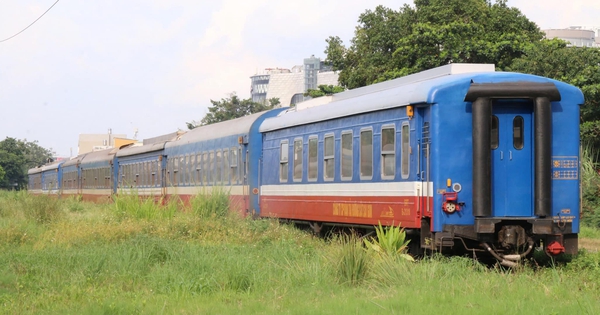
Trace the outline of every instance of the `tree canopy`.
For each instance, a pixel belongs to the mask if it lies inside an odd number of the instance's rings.
[[[600,148],[600,50],[595,48],[568,47],[564,41],[556,39],[552,40],[543,40],[529,48],[524,56],[515,60],[506,70],[534,74],[559,80],[579,87],[584,94],[585,102],[581,109],[581,135],[582,141],[596,148]]]
[[[341,69],[339,83],[350,89],[372,84],[451,63],[494,63],[499,69],[503,69],[511,64],[513,59],[521,57],[537,41],[542,39],[543,35],[535,23],[527,19],[518,9],[506,6],[506,0],[499,0],[492,4],[485,0],[414,0],[414,8],[406,4],[397,11],[380,6],[361,14],[350,47],[346,48],[339,37],[332,36],[327,39],[326,56],[336,71]]]
[[[304,96],[309,96],[313,98],[319,97],[321,96],[330,95],[341,92],[345,90],[346,89],[340,86],[328,85],[320,85],[319,84],[318,89],[308,89],[304,94]]]
[[[281,103],[278,98],[273,98],[269,100],[269,104],[267,105],[255,102],[250,99],[240,99],[234,91],[228,98],[223,98],[219,101],[210,100],[213,105],[208,108],[209,112],[205,116],[199,123],[197,121],[185,122],[189,130],[193,129],[199,126],[207,125],[215,123],[229,120],[241,117],[266,110],[273,108]]]
[[[0,189],[20,189],[25,187],[27,183],[27,173],[28,169],[47,163],[48,159],[52,158],[52,154],[51,150],[40,147],[37,143],[37,141],[29,142],[26,140],[18,140],[14,138],[7,137],[6,139],[0,142]]]

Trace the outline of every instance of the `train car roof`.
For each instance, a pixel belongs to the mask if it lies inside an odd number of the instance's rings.
[[[34,167],[36,168],[32,168],[28,170],[28,175],[30,175],[40,173],[42,172],[42,168],[40,167]]]
[[[40,167],[40,168],[42,172],[45,171],[57,169],[65,162],[62,160],[59,161],[56,161],[46,165]]]
[[[63,168],[68,166],[75,165],[76,165],[81,162],[84,157],[85,157],[87,153],[85,153],[72,158],[67,161],[63,164]]]
[[[99,151],[94,151],[86,154],[83,158],[81,162],[82,166],[84,164],[89,164],[99,162],[107,162],[112,161],[113,158],[115,154],[118,150],[118,148],[109,148],[111,149],[107,149]]]
[[[550,82],[555,84],[561,93],[565,92],[575,99],[579,104],[583,103],[583,94],[575,87],[562,82],[534,75],[508,72],[495,72],[488,69],[483,72],[472,72],[466,71],[428,77],[420,76],[421,73],[365,87],[336,94],[328,99],[314,106],[303,106],[298,110],[291,109],[281,113],[276,117],[266,119],[261,125],[259,131],[265,132],[301,125],[378,110],[416,104],[432,104],[440,102],[438,92],[448,89],[459,89],[465,92],[460,95],[460,101],[464,101],[465,94],[472,83],[528,82],[536,82],[541,83]]]
[[[142,154],[152,152],[159,151],[164,149],[165,145],[168,141],[163,141],[161,142],[139,146],[133,146],[129,147],[119,150],[116,154],[117,157],[124,157]]]
[[[268,111],[264,111],[239,118],[213,124],[197,127],[180,136],[176,140],[166,143],[165,149],[168,149],[193,143],[224,137],[249,133],[253,123]]]

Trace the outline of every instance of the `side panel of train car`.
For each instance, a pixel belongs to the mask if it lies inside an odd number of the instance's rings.
[[[42,193],[50,195],[59,196],[60,192],[60,184],[62,180],[62,171],[61,167],[64,161],[59,161],[51,164],[47,165],[41,167],[41,175]]]
[[[116,189],[117,193],[128,193],[135,194],[146,197],[152,197],[158,200],[164,195],[164,170],[165,172],[164,150],[165,142],[161,142],[155,144],[121,149],[116,155],[118,162],[117,186]]]
[[[85,155],[80,164],[81,174],[81,191],[83,200],[88,201],[109,201],[115,186],[115,173],[114,169],[115,161],[115,154],[118,149],[108,149],[106,150],[92,152]]]
[[[261,215],[311,221],[369,225],[376,225],[380,222],[385,225],[399,224],[404,227],[419,228],[421,223],[417,205],[423,196],[421,179],[417,175],[417,154],[410,154],[417,151],[416,118],[408,119],[406,108],[399,107],[385,110],[327,120],[265,133],[261,196]]]
[[[29,193],[34,194],[41,194],[42,192],[42,178],[41,167],[37,167],[28,170],[28,189]]]
[[[76,157],[65,162],[62,166],[63,179],[61,186],[61,196],[66,197],[78,197],[78,198],[82,195],[81,178],[81,169],[80,165],[82,160],[85,156],[85,154]]]
[[[264,154],[262,176],[261,215],[306,221],[314,225],[331,224],[371,225],[375,224],[400,225],[420,234],[422,248],[454,248],[456,241],[468,248],[491,252],[499,259],[524,247],[529,254],[534,243],[542,241],[550,254],[576,253],[579,227],[579,123],[579,107],[583,102],[582,93],[575,87],[541,77],[513,73],[483,72],[439,76],[410,82],[404,77],[394,87],[394,81],[386,82],[384,87],[370,86],[370,93],[350,92],[325,105],[287,113],[265,121],[261,129],[264,135]],[[506,259],[519,260],[519,254]]]
[[[177,195],[187,203],[192,196],[199,194],[209,194],[221,189],[230,195],[233,210],[242,213],[252,213],[258,209],[258,184],[259,161],[262,151],[262,137],[258,129],[261,122],[266,118],[272,117],[285,109],[277,109],[251,115],[228,121],[200,127],[188,132],[175,141],[169,142],[165,145],[166,166],[165,179],[165,188],[169,196]]]

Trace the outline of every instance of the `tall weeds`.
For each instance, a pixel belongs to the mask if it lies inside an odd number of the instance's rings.
[[[595,227],[600,227],[600,176],[598,172],[600,168],[599,163],[599,154],[592,146],[584,145],[581,151],[581,167],[582,211],[581,215],[583,223]]]
[[[113,196],[113,209],[115,216],[119,219],[129,218],[132,219],[142,219],[151,220],[172,218],[177,211],[180,205],[179,199],[165,200],[164,199],[156,200],[152,197],[141,197],[136,193],[129,194],[121,193],[120,194]]]
[[[193,213],[201,218],[207,218],[224,217],[228,214],[230,206],[230,193],[223,187],[213,187],[210,193],[203,189],[195,196],[190,201],[190,205]]]
[[[371,254],[365,250],[362,240],[355,234],[353,233],[348,235],[341,235],[334,241],[336,250],[333,254],[332,259],[334,272],[339,282],[345,284],[356,285],[366,281],[373,258]]]

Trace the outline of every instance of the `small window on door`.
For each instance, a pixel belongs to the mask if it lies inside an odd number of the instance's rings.
[[[524,135],[523,130],[524,124],[524,120],[522,116],[516,116],[513,120],[513,145],[515,149],[519,150],[523,149],[524,145]]]
[[[491,149],[497,149],[499,144],[499,124],[498,117],[494,115],[491,120]]]

